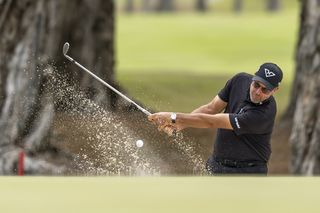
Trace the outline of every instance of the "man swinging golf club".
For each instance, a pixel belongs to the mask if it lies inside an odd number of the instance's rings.
[[[206,167],[210,174],[267,174],[268,170],[267,164],[270,157],[271,151],[270,141],[276,114],[276,102],[273,95],[278,89],[283,76],[281,69],[275,63],[263,63],[254,76],[246,73],[240,73],[231,78],[217,95],[211,102],[196,109],[190,113],[177,113],[161,112],[149,115],[148,119],[158,126],[158,128],[171,135],[173,131],[180,131],[188,127],[197,128],[217,128],[217,135],[213,153],[208,160]]]

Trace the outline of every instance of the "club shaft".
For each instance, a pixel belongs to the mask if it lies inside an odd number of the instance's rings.
[[[151,113],[142,107],[126,96],[109,84],[107,83],[96,75],[86,68],[80,64],[72,58],[70,56],[66,55],[65,56],[65,57],[79,67],[83,70],[85,71],[97,80],[101,82],[102,84],[106,86],[113,91],[123,98],[127,101],[133,104],[134,105],[141,111],[148,116],[152,114]]]

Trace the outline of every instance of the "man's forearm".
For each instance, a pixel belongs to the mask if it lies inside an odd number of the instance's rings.
[[[209,105],[205,105],[201,106],[190,113],[199,113],[212,114],[212,110],[207,106]]]
[[[232,127],[229,118],[229,114],[223,113],[212,115],[201,113],[193,113],[189,114],[183,113],[177,113],[177,121],[176,119],[177,125],[183,126],[181,127],[186,128],[190,127],[195,128],[217,128],[232,129]]]
[[[227,103],[221,100],[218,95],[211,101],[211,102],[198,108],[191,112],[194,113],[198,113],[213,114],[221,113],[225,108],[227,104]]]

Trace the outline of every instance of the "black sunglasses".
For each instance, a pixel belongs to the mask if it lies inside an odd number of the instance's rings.
[[[261,88],[262,93],[266,94],[270,94],[272,90],[268,89],[267,88],[260,85],[257,81],[253,81],[253,86],[256,90],[257,89]]]

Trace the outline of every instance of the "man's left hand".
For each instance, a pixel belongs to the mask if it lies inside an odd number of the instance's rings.
[[[149,116],[148,117],[149,121],[150,121],[156,125],[158,126],[158,130],[160,131],[164,131],[166,133],[170,136],[174,133],[172,132],[179,131],[181,128],[176,124],[178,123],[172,123],[171,118],[171,113],[169,112],[158,112],[160,113],[155,113]]]
[[[168,112],[158,112],[160,113],[155,113],[148,116],[149,121],[150,121],[156,125],[159,126],[165,126],[170,125],[172,124],[170,115],[172,114]]]

